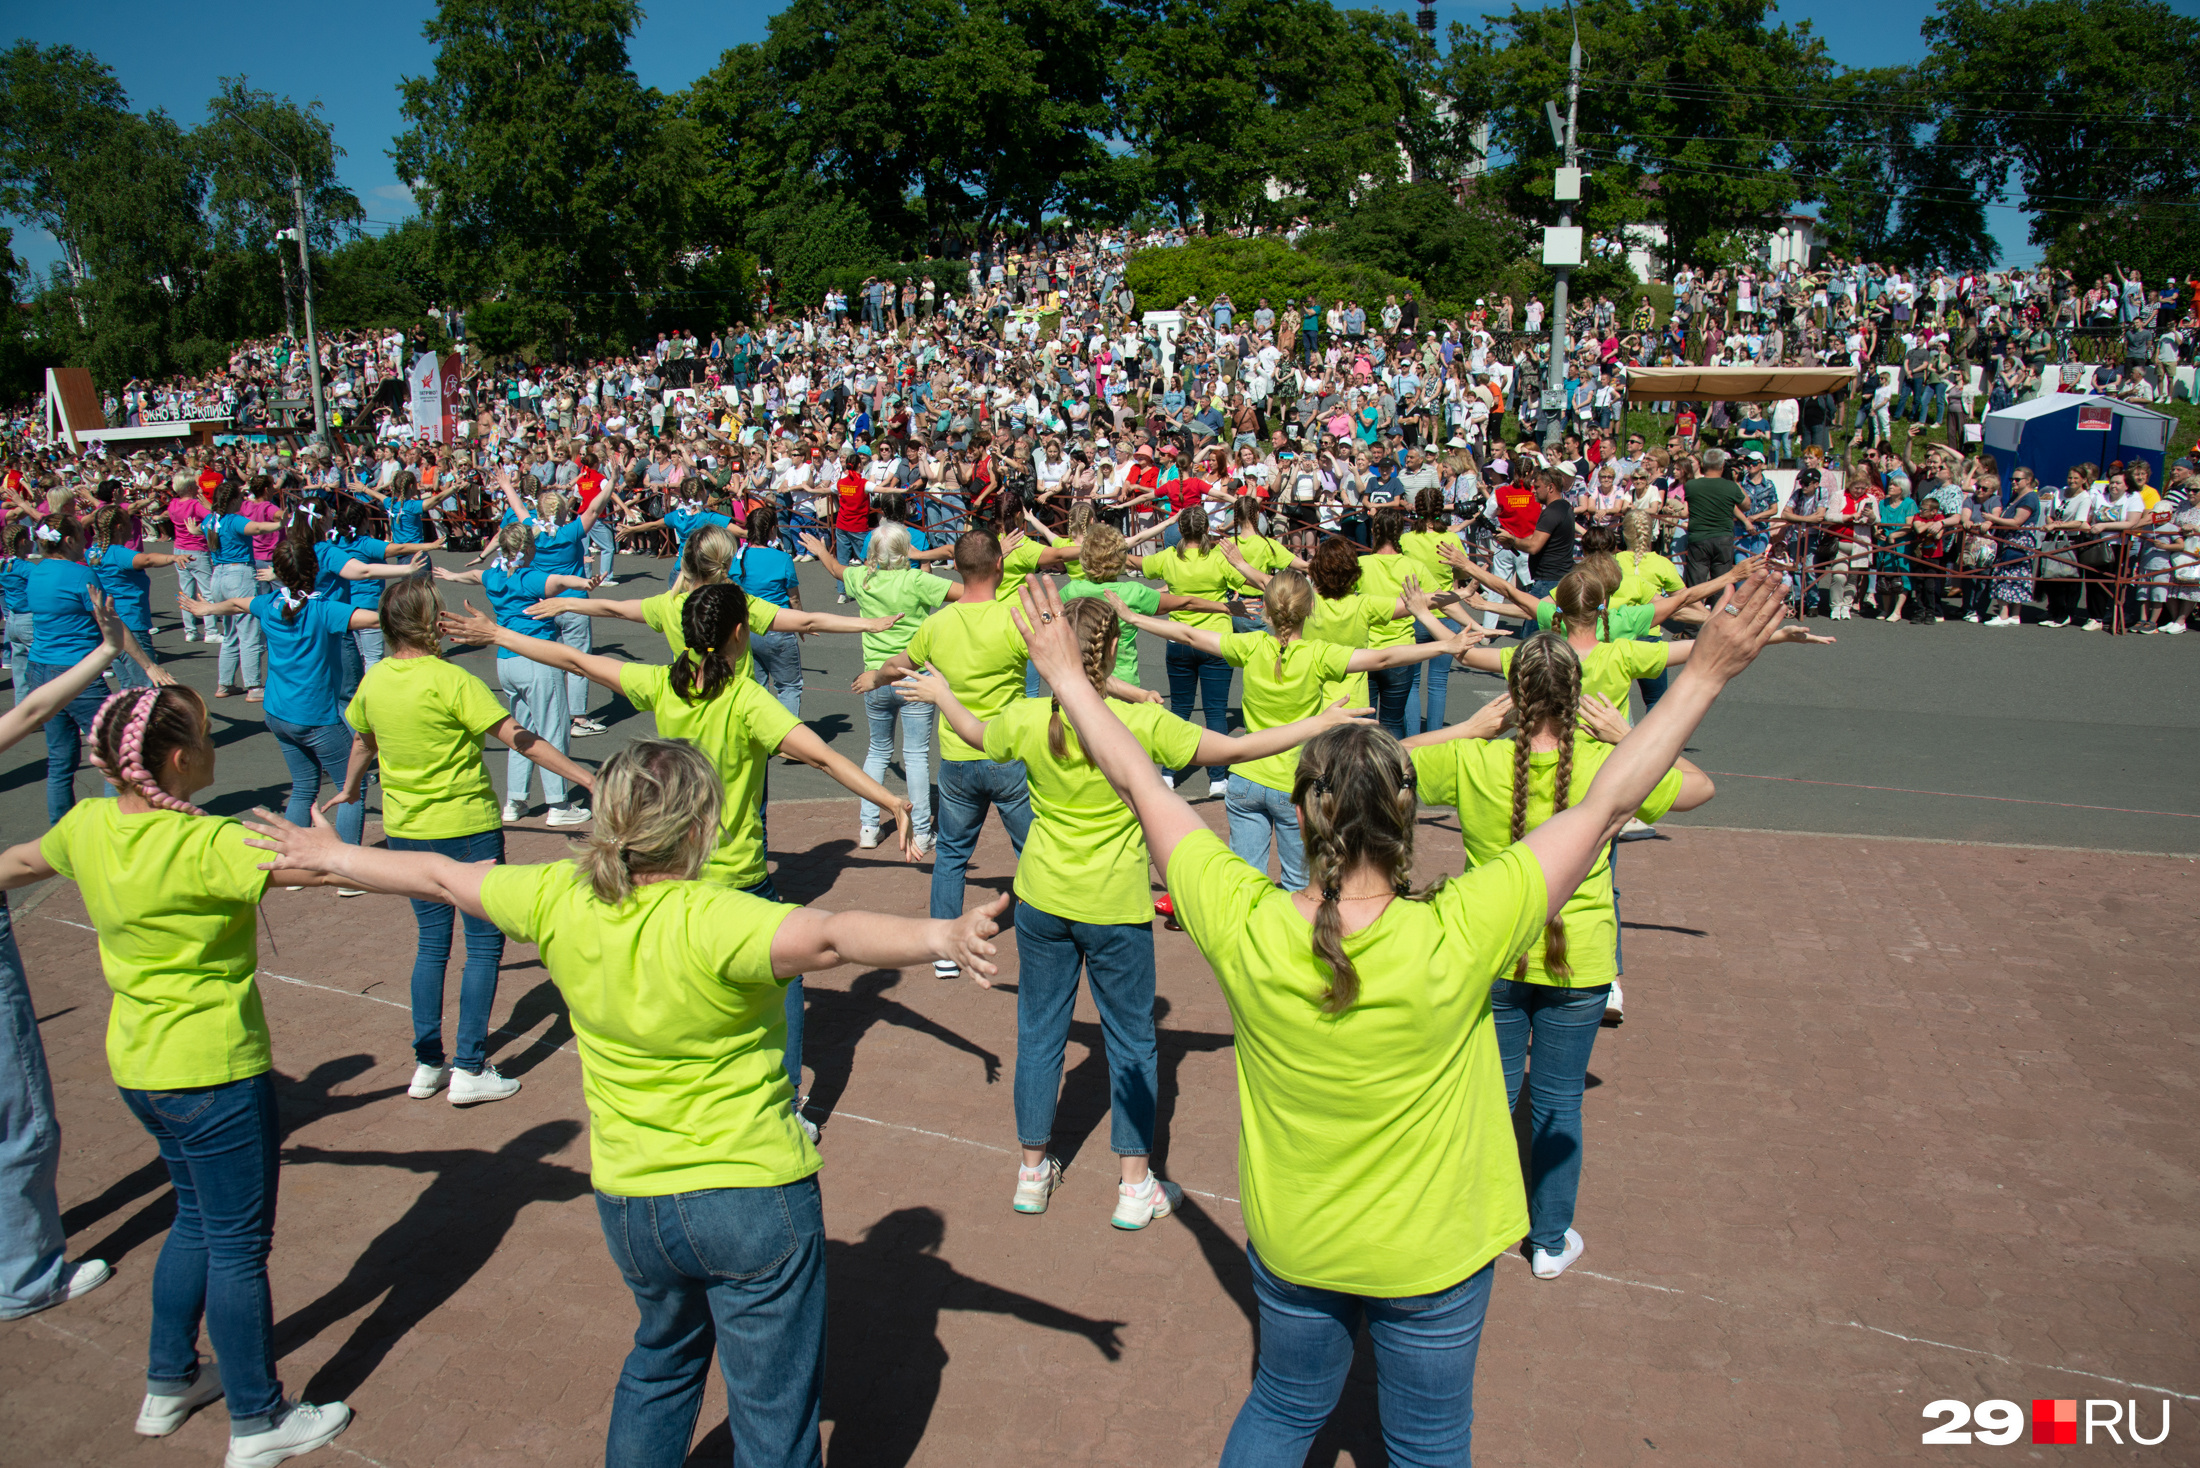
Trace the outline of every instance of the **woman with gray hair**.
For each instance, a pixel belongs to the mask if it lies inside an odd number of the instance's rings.
[[[592,1182],[608,1250],[634,1295],[641,1318],[615,1394],[605,1458],[612,1463],[676,1462],[684,1456],[715,1350],[725,1377],[732,1431],[746,1461],[818,1464],[826,1302],[826,1242],[815,1148],[796,1122],[785,1077],[784,987],[800,974],[851,964],[888,970],[950,960],[981,976],[995,974],[993,937],[1009,896],[960,918],[934,920],[789,906],[699,879],[717,844],[724,786],[710,759],[686,741],[643,739],[614,755],[598,773],[595,828],[570,859],[532,866],[461,862],[444,855],[344,846],[320,815],[308,829],[265,812],[252,826],[279,867],[332,874],[370,890],[453,906],[537,947],[567,1006],[578,1043],[590,1123]]]

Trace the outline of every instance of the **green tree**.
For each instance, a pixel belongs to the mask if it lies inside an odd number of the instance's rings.
[[[2155,0],[1943,0],[1921,30],[1931,49],[1923,69],[1928,82],[1948,96],[1951,140],[1974,149],[1991,161],[1996,180],[2010,170],[2023,189],[2033,243],[2048,244],[2115,201],[2191,200],[2200,190],[2200,160],[2191,143],[2200,121],[2200,84],[2194,80],[2193,58],[2200,53],[2200,19]]]
[[[1829,80],[1823,96],[1830,123],[1826,139],[1807,156],[1824,207],[1820,216],[1830,244],[1845,254],[1906,265],[1966,269],[1991,265],[1998,251],[1985,220],[1985,200],[1993,190],[1996,165],[1976,148],[1966,146],[1934,87],[1912,66],[1851,70]]]
[[[73,214],[91,180],[83,165],[130,116],[126,94],[108,67],[90,54],[68,46],[41,47],[24,39],[0,55],[0,210],[42,228],[58,242],[71,277],[80,283],[87,275],[79,226]]]
[[[1464,208],[1443,184],[1425,182],[1386,186],[1363,196],[1333,229],[1307,237],[1301,244],[1339,261],[1347,261],[1424,282],[1429,292],[1443,299],[1461,302],[1482,294],[1526,291],[1540,285],[1539,238],[1524,224],[1472,195]]]
[[[412,188],[433,239],[438,270],[467,294],[538,302],[519,313],[532,326],[559,337],[566,322],[588,343],[616,342],[637,329],[687,240],[688,180],[700,160],[692,132],[655,90],[642,87],[629,66],[626,42],[641,12],[633,0],[443,0],[423,34],[438,46],[433,73],[401,82],[402,112],[412,126],[396,140],[392,158]]]

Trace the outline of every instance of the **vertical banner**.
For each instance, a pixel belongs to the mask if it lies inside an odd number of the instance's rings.
[[[439,426],[440,436],[436,441],[446,444],[455,444],[458,440],[458,416],[460,400],[460,378],[463,358],[456,352],[440,360]]]
[[[441,361],[432,354],[421,354],[414,362],[406,375],[409,389],[411,419],[417,440],[438,443],[447,442]]]

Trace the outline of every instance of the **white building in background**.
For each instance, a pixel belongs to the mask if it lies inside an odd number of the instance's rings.
[[[1813,253],[1819,246],[1819,220],[1802,214],[1789,214],[1782,217],[1780,224],[1767,234],[1763,254],[1764,263],[1776,269],[1789,264],[1805,269],[1810,266]]]

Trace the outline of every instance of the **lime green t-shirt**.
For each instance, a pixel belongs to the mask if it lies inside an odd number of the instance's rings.
[[[1670,646],[1662,641],[1630,641],[1600,642],[1580,656],[1582,696],[1601,694],[1624,712],[1632,683],[1638,678],[1653,678],[1666,669]],[[1507,647],[1500,652],[1500,672],[1507,677],[1517,647]],[[1614,609],[1615,622],[1622,609]]]
[[[1357,593],[1333,599],[1318,596],[1301,630],[1305,639],[1333,644],[1353,651],[1371,646],[1375,628],[1390,624],[1396,600],[1380,601]],[[1353,707],[1367,706],[1370,701],[1367,674],[1353,674],[1324,688],[1324,702],[1332,702],[1338,697],[1351,697]]]
[[[1684,582],[1673,562],[1664,556],[1649,552],[1640,553],[1622,552],[1617,558],[1623,579],[1610,598],[1611,606],[1649,605],[1657,596],[1678,593],[1684,589]]]
[[[875,670],[906,648],[921,620],[946,602],[949,582],[909,566],[881,573],[861,564],[847,568],[843,584],[865,617],[900,616],[902,620],[883,631],[862,633],[865,670]]]
[[[114,1084],[132,1090],[167,1091],[217,1085],[257,1076],[272,1068],[270,1038],[256,981],[257,953],[256,907],[267,887],[266,853],[245,843],[248,831],[236,820],[165,811],[125,815],[114,798],[76,803],[39,841],[40,854],[55,871],[77,883],[97,934],[103,973],[115,996],[105,1042]]]
[[[1254,569],[1269,573],[1289,568],[1295,558],[1289,549],[1273,539],[1256,534],[1231,537],[1231,543],[1235,545],[1241,558]]]
[[[906,651],[913,666],[931,668],[944,678],[959,700],[979,721],[991,721],[1022,696],[1028,648],[1012,621],[1010,603],[995,601],[950,603],[921,624]],[[957,736],[944,718],[939,721],[942,759],[968,761],[987,757]]]
[[[1439,548],[1447,544],[1464,553],[1464,542],[1457,533],[1449,531],[1426,532],[1410,531],[1401,536],[1399,546],[1401,552],[1416,563],[1422,589],[1433,594],[1451,589],[1456,579],[1452,566],[1439,555]]]
[[[1222,659],[1243,670],[1243,709],[1247,731],[1270,729],[1312,716],[1329,704],[1322,691],[1345,680],[1352,650],[1331,643],[1300,638],[1284,645],[1270,632],[1224,633],[1219,641]],[[1300,750],[1295,748],[1235,767],[1234,771],[1257,784],[1289,794],[1294,787]]]
[[[1451,805],[1457,809],[1467,861],[1477,867],[1509,851],[1516,750],[1515,741],[1460,738],[1411,751],[1420,798],[1430,804]],[[1550,977],[1544,966],[1544,940],[1540,932],[1529,951],[1525,981],[1565,988],[1593,987],[1616,981],[1618,930],[1608,845],[1563,908],[1568,977]],[[1532,830],[1553,816],[1558,754],[1555,750],[1530,754],[1525,830]],[[1579,802],[1614,747],[1577,733],[1569,782],[1569,805]],[[1651,824],[1665,815],[1678,795],[1682,777],[1677,767],[1660,780],[1637,814]]]
[[[1401,554],[1365,554],[1359,560],[1360,574],[1357,590],[1365,596],[1393,610],[1402,592],[1404,581],[1410,577],[1420,580],[1426,591],[1425,570],[1412,556]],[[1371,627],[1369,645],[1378,648],[1408,645],[1414,641],[1415,620],[1410,617],[1397,619],[1387,618]]]
[[[754,886],[767,876],[766,857],[758,808],[770,755],[800,722],[753,679],[735,674],[714,697],[690,703],[672,689],[670,668],[630,662],[621,669],[621,692],[636,708],[653,712],[660,738],[688,740],[704,753],[722,778],[724,793],[719,840],[701,876],[704,882],[739,888]]]
[[[1489,1002],[1491,982],[1506,975],[1544,923],[1546,896],[1541,867],[1522,847],[1448,881],[1429,901],[1393,901],[1375,922],[1342,942],[1361,979],[1358,999],[1339,1015],[1321,1009],[1331,972],[1314,954],[1312,925],[1288,895],[1203,829],[1179,842],[1166,874],[1178,918],[1213,970],[1233,1014],[1241,1106],[1240,1183],[1247,1229],[1265,1267],[1296,1285],[1360,1295],[1399,1297],[1433,1293],[1466,1279],[1526,1235],[1526,1202]]]
[[[686,650],[682,621],[686,599],[693,594],[691,590],[662,592],[640,602],[645,623],[665,637],[670,647],[668,662],[675,660]],[[771,630],[780,609],[774,604],[752,595],[746,599],[750,639]],[[753,655],[745,642],[742,653],[735,667],[735,677],[753,678]]]
[[[355,732],[375,738],[382,785],[383,822],[386,835],[415,840],[445,839],[500,829],[500,816],[484,757],[484,736],[510,715],[482,679],[437,656],[386,657],[367,669],[343,717]]]
[[[985,753],[995,761],[1024,760],[1034,818],[1014,875],[1018,898],[1051,915],[1075,922],[1116,925],[1151,923],[1153,912],[1148,853],[1139,820],[1085,755],[1065,715],[1063,722],[1066,755],[1057,760],[1048,745],[1052,699],[1022,699],[987,722]],[[1172,769],[1190,765],[1204,731],[1155,704],[1110,702],[1109,706],[1156,761]]]
[[[1140,574],[1162,581],[1173,593],[1222,601],[1237,595],[1248,585],[1218,549],[1209,548],[1203,555],[1185,556],[1182,545],[1140,558]],[[1180,610],[1170,613],[1172,619],[1193,627],[1219,632],[1229,632],[1232,620],[1225,614]]]
[[[1647,604],[1621,605],[1615,599],[1595,620],[1599,640],[1614,642],[1632,640],[1658,632],[1655,609]],[[1557,608],[1554,601],[1545,597],[1537,606],[1538,629],[1548,630],[1556,619]]]
[[[615,1196],[658,1196],[717,1188],[777,1186],[817,1171],[820,1159],[795,1120],[785,1065],[784,985],[772,972],[770,945],[792,907],[698,881],[665,881],[639,887],[617,908],[600,901],[572,862],[498,867],[483,878],[480,900],[489,918],[514,940],[534,943],[568,1007],[582,1065],[594,1188]]]
[[[1001,579],[996,592],[996,600],[1011,603],[1018,602],[1020,589],[1024,580],[1036,571],[1046,547],[1035,540],[1026,539],[1007,552],[1003,557]]]
[[[1060,595],[1064,601],[1083,597],[1102,596],[1112,593],[1133,611],[1146,616],[1159,616],[1160,590],[1141,582],[1121,580],[1105,583],[1096,583],[1080,579],[1072,579],[1063,584]],[[1124,683],[1135,685],[1140,675],[1136,628],[1121,623],[1115,674]]]

